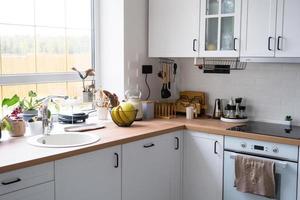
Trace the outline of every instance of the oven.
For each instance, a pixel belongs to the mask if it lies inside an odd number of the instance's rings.
[[[276,196],[276,200],[297,200],[297,180],[298,158],[298,147],[296,146],[280,144],[237,138],[231,137],[225,137],[224,167],[224,183],[223,181],[224,200],[271,200],[268,198],[257,195],[247,193],[243,193],[236,190],[234,186],[235,172],[235,158],[237,155],[254,157],[258,159],[274,161],[275,165]]]

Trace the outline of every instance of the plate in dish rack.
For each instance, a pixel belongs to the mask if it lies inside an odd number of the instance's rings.
[[[249,121],[249,119],[248,118],[240,119],[233,119],[221,117],[221,121],[231,123],[244,123]]]

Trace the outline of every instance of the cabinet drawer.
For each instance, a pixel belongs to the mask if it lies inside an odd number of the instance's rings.
[[[43,184],[20,190],[4,195],[0,196],[0,200],[54,200],[54,182],[50,182]]]
[[[47,163],[35,166],[22,169],[0,174],[0,195],[1,195],[18,190],[49,181],[54,180],[54,162],[49,162],[51,163]]]

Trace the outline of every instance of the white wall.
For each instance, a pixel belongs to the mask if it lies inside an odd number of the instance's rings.
[[[210,105],[210,114],[213,110],[214,100],[217,98],[244,97],[247,99],[248,110],[248,114],[252,120],[275,122],[279,123],[283,121],[286,115],[292,115],[295,124],[300,124],[300,64],[257,64],[252,63],[248,64],[245,71],[232,71],[230,75],[210,74],[203,74],[203,72],[193,66],[193,59],[181,59],[180,88],[182,90],[194,90],[207,92]]]
[[[148,56],[148,0],[125,0],[125,57],[124,64],[125,90],[132,89],[138,89],[142,91],[143,98],[147,97],[148,91],[145,84],[145,75],[142,74],[142,65],[146,65],[149,64],[153,65],[153,75],[148,75],[148,79],[151,90],[151,94],[150,99],[158,99],[160,92],[160,85],[158,81],[157,74],[158,70],[157,59],[149,59]]]
[[[100,81],[96,84],[103,88],[117,94],[120,99],[124,99],[124,92],[129,89],[138,89],[142,91],[143,99],[147,96],[147,91],[144,79],[146,75],[142,75],[142,65],[149,64],[153,64],[153,74],[148,76],[149,84],[151,88],[151,94],[150,99],[155,99],[159,98],[161,85],[157,77],[157,73],[159,69],[157,59],[148,59],[148,47],[147,43],[148,39],[148,0],[98,0],[96,6],[99,6],[100,11],[96,17],[96,52],[97,77]]]
[[[124,93],[124,0],[98,0],[96,5],[99,10],[97,17],[95,21],[96,27],[96,54],[97,76],[100,80],[100,82],[97,82],[97,87],[101,86],[102,88],[110,91],[116,93],[120,98]]]

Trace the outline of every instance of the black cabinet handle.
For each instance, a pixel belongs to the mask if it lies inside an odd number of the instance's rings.
[[[179,139],[180,138],[176,137],[175,136],[176,144],[175,150],[179,150],[180,145],[179,147],[180,143],[179,145]]]
[[[239,38],[234,38],[233,43],[233,50],[236,51],[237,51],[236,46],[236,42],[238,39]]]
[[[8,185],[16,183],[21,181],[21,179],[20,178],[16,178],[8,181],[4,181],[0,183],[3,185]]]
[[[217,145],[218,141],[215,141],[214,144],[214,154],[218,154],[217,149]]]
[[[271,46],[271,41],[272,37],[268,37],[268,50],[271,51],[272,51]]]
[[[281,36],[279,36],[277,40],[277,50],[283,50],[279,47],[281,46],[281,42],[280,41],[284,38]]]
[[[146,148],[150,148],[155,146],[155,144],[153,143],[149,144],[147,144],[142,147]]]
[[[119,154],[118,153],[114,153],[116,161],[114,168],[118,168],[119,166]]]
[[[197,52],[196,45],[197,39],[194,39],[193,42],[193,51],[196,52]]]

